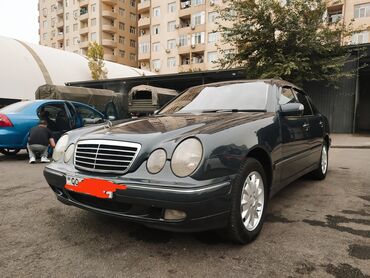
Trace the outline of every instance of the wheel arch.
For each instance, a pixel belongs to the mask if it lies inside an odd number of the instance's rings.
[[[264,168],[268,184],[268,187],[271,188],[273,177],[273,170],[271,157],[269,153],[264,147],[260,146],[255,146],[249,150],[246,156],[246,159],[251,158],[253,158],[259,161],[263,167]]]

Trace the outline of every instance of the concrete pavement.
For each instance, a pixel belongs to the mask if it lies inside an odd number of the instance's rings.
[[[370,149],[370,134],[331,134],[332,144],[331,148],[351,148],[366,149]]]

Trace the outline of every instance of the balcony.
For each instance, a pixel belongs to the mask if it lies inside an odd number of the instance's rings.
[[[115,25],[107,24],[103,24],[102,27],[102,31],[109,33],[116,33],[117,31],[117,27]]]
[[[108,5],[113,6],[117,4],[117,0],[102,0],[102,2]]]
[[[88,49],[89,43],[89,41],[87,40],[85,41],[81,41],[79,45],[81,49]]]
[[[64,10],[63,6],[59,6],[57,9],[57,13],[56,11],[57,15],[63,15],[64,14]]]
[[[118,16],[117,15],[116,13],[109,10],[103,10],[102,13],[102,17],[104,17],[110,19],[114,19]]]
[[[138,23],[138,27],[141,28],[145,28],[150,26],[150,18],[148,17],[143,17],[139,19]]]
[[[82,7],[87,7],[89,3],[89,0],[79,0],[79,6]]]
[[[89,27],[83,27],[85,28],[80,28],[80,32],[79,30],[81,36],[82,35],[88,34],[89,30]]]
[[[151,4],[149,0],[143,1],[143,0],[139,3],[138,4],[138,13],[142,13],[150,10],[150,4]]]
[[[115,62],[117,62],[117,57],[112,54],[104,54],[103,59],[104,57],[104,60]]]
[[[89,15],[87,11],[86,13],[80,14],[79,20],[82,22],[87,21],[89,19]]]
[[[65,40],[64,39],[64,33],[58,33],[56,38],[58,42],[61,41]]]
[[[150,56],[150,52],[146,52],[148,53],[139,53],[138,56],[138,60],[141,61],[146,61],[150,60],[151,54]]]
[[[114,41],[110,39],[102,39],[102,45],[106,47],[111,48],[113,49],[117,47],[117,42]]]

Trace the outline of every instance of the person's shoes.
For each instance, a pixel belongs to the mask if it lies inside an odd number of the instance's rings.
[[[36,161],[37,160],[33,157],[29,159],[29,163],[31,164],[34,164]]]
[[[44,163],[48,163],[51,161],[46,157],[41,157],[41,162]]]

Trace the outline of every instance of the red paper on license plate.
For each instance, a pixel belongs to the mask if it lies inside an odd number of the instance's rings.
[[[117,190],[123,190],[127,189],[127,186],[123,185],[116,184],[110,181],[100,179],[90,178],[85,178],[69,177],[68,175],[65,187],[66,189],[74,192],[81,193],[105,199],[109,199],[113,198],[113,193]]]

